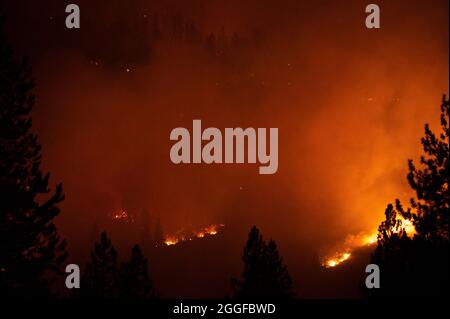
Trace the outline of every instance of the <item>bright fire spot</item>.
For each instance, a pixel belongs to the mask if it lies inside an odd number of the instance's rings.
[[[332,268],[337,266],[341,264],[347,260],[351,257],[351,252],[356,249],[361,247],[373,245],[373,244],[377,243],[377,231],[368,234],[366,233],[362,233],[358,235],[348,235],[343,244],[339,245],[334,250],[335,252],[328,255],[323,258],[321,263],[324,267],[328,268]],[[398,233],[402,229],[404,229],[407,235],[411,237],[415,234],[415,228],[411,220],[407,220],[400,217],[398,219],[401,223],[401,227],[394,230],[394,233]]]
[[[327,260],[325,266],[328,267],[334,267],[340,264],[350,258],[351,254],[347,252],[346,253],[338,254],[337,256],[330,258],[332,259]]]
[[[116,221],[130,222],[131,220],[129,213],[124,209],[119,209],[112,213],[112,219]]]
[[[365,236],[362,243],[364,245],[371,245],[377,242],[377,232],[374,232],[373,234]]]
[[[168,236],[167,238],[166,236],[165,243],[168,246],[174,245],[178,243],[178,239],[177,238]]]
[[[164,242],[166,246],[170,246],[175,245],[181,242],[188,241],[189,241],[195,238],[204,238],[207,236],[213,236],[217,234],[218,234],[219,230],[226,226],[223,224],[214,224],[198,230],[195,230],[188,233],[182,232],[182,234],[178,233],[178,235],[170,235],[166,236]]]
[[[405,231],[408,236],[412,236],[416,233],[415,228],[411,220],[406,220],[402,218],[403,219],[400,219],[402,223],[402,227],[406,230]]]

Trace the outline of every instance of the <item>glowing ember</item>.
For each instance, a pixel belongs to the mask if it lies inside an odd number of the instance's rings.
[[[214,224],[207,227],[203,228],[199,230],[193,231],[187,234],[171,235],[166,236],[164,243],[167,246],[171,246],[185,241],[189,241],[195,238],[204,238],[207,236],[213,236],[217,234],[221,228],[225,227],[225,225],[223,224]]]
[[[350,258],[351,254],[347,252],[346,253],[340,254],[326,261],[325,267],[334,267],[340,264]]]
[[[128,211],[124,209],[121,208],[113,212],[111,215],[112,220],[117,222],[121,222],[130,223],[134,222],[134,219],[132,215],[128,213]]]
[[[117,220],[122,219],[126,219],[128,218],[128,214],[125,210],[121,209],[122,210],[119,210],[113,213],[113,219]]]
[[[369,234],[349,235],[345,240],[343,244],[339,245],[335,250],[336,252],[328,255],[323,258],[321,263],[324,267],[328,268],[332,268],[337,266],[341,264],[347,260],[351,257],[351,252],[356,249],[361,247],[373,245],[377,242],[377,230]],[[401,222],[401,227],[393,230],[394,233],[398,233],[402,229],[404,229],[407,235],[411,237],[415,234],[415,229],[413,224],[411,220],[406,220],[401,217],[397,219]]]

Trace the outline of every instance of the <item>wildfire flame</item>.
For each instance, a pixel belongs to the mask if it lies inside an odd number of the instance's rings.
[[[341,264],[351,258],[352,253],[355,249],[360,248],[366,246],[371,246],[377,242],[377,231],[370,233],[362,233],[358,235],[348,235],[343,244],[339,245],[339,249],[335,249],[335,252],[328,255],[323,258],[321,263],[324,267],[328,268],[332,268],[337,266]],[[397,234],[401,229],[404,229],[407,235],[411,237],[415,234],[415,228],[411,220],[407,220],[400,217],[398,219],[401,223],[401,227],[392,231]]]
[[[111,216],[113,221],[130,222],[132,222],[133,221],[131,216],[126,209],[119,209],[115,211],[114,211]]]
[[[327,260],[325,266],[328,267],[334,267],[340,264],[350,258],[351,254],[348,252],[344,252],[346,253],[341,253],[336,256],[331,258]]]
[[[192,240],[196,238],[203,238],[207,236],[213,236],[217,234],[225,225],[223,224],[212,224],[212,225],[202,228],[198,230],[191,231],[190,233],[181,235],[180,234],[176,235],[169,235],[165,237],[164,243],[166,246],[170,246],[175,245],[182,242]]]

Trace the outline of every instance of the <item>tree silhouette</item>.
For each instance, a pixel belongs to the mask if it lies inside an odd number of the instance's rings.
[[[159,247],[164,245],[164,234],[162,228],[161,219],[158,217],[155,224],[154,236],[153,240],[154,242],[154,246]]]
[[[150,222],[151,222],[149,213],[147,209],[143,209],[142,211],[141,220],[142,226],[140,234],[140,242],[144,252],[148,253],[148,252],[152,247],[153,240],[151,231],[150,230]]]
[[[197,44],[201,43],[202,39],[202,36],[200,32],[195,24],[191,22],[190,24],[186,25],[186,40],[191,43],[193,44]]]
[[[408,297],[449,295],[449,194],[448,190],[449,180],[449,102],[444,94],[441,107],[441,122],[442,132],[437,136],[431,131],[428,124],[425,125],[425,135],[422,139],[424,154],[420,159],[421,167],[417,168],[409,159],[409,172],[407,176],[409,184],[416,194],[416,198],[411,199],[411,207],[405,208],[397,198],[395,207],[389,203],[385,213],[385,220],[381,223],[378,233],[378,245],[371,258],[371,262],[377,264],[380,268],[381,289],[373,289],[369,291],[363,291],[369,296]],[[411,220],[415,228],[414,237],[408,236],[403,220]]]
[[[423,168],[416,168],[412,160],[409,160],[409,173],[407,177],[411,187],[416,193],[417,199],[411,199],[412,215],[418,236],[433,242],[438,242],[443,241],[448,243],[449,237],[449,211],[450,195],[448,187],[449,183],[450,168],[449,163],[449,101],[444,94],[441,107],[441,122],[442,132],[437,136],[431,131],[428,124],[425,125],[425,137],[422,138],[422,144],[425,155],[421,157],[420,162]]]
[[[118,255],[116,250],[105,232],[101,232],[100,241],[95,243],[81,281],[81,289],[78,293],[80,298],[85,299],[97,300],[112,299],[147,300],[157,298],[157,294],[154,289],[148,271],[148,261],[142,253],[139,244],[133,247],[130,260],[121,264],[120,269],[118,266]]]
[[[91,253],[90,260],[87,262],[85,271],[82,278],[80,293],[82,298],[91,299],[111,299],[118,298],[119,294],[118,287],[118,279],[117,252],[110,240],[105,232],[102,231],[99,242],[95,242],[93,251]]]
[[[143,255],[139,246],[140,245],[135,245],[132,250],[131,258],[129,262],[123,263],[121,267],[120,280],[120,298],[136,300],[144,300],[156,298],[156,293],[154,289],[153,284],[149,276],[148,269],[148,260]]]
[[[204,47],[205,45],[205,49],[209,55],[214,56],[216,56],[217,50],[217,46],[215,34],[211,33],[206,37]]]
[[[0,19],[0,192],[1,196],[0,207],[0,294],[11,297],[34,298],[41,298],[49,295],[49,286],[59,271],[59,266],[66,259],[65,241],[60,238],[53,220],[60,212],[57,204],[63,200],[62,185],[58,184],[54,193],[49,197],[49,173],[45,174],[40,170],[41,156],[41,149],[36,136],[30,132],[32,124],[30,115],[36,99],[32,93],[34,81],[31,75],[31,69],[26,59],[19,62],[15,60],[13,53],[2,32],[2,23]]]
[[[283,263],[274,240],[270,240],[267,245],[258,229],[254,226],[251,230],[243,253],[244,269],[241,280],[232,279],[232,286],[235,298],[244,299],[289,299],[294,297],[292,282],[286,267]]]

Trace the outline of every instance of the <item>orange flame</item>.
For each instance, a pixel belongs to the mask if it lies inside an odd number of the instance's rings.
[[[121,209],[114,211],[112,214],[112,218],[113,220],[122,221],[129,221],[130,215],[128,213],[125,209]]]
[[[225,224],[213,224],[211,225],[198,230],[195,230],[188,234],[182,235],[169,235],[165,237],[164,244],[167,246],[171,246],[185,241],[189,241],[196,238],[204,238],[208,236],[213,236],[217,234],[224,226],[225,228]]]
[[[327,260],[326,259],[325,266],[328,267],[334,267],[340,264],[350,258],[351,254],[348,252],[344,252],[346,253],[340,253],[338,254],[334,257],[332,257]]]
[[[362,233],[358,235],[348,235],[343,244],[339,245],[335,252],[328,255],[323,258],[321,263],[324,267],[328,268],[332,268],[337,266],[350,259],[353,250],[366,246],[371,246],[377,242],[377,236],[378,232],[376,231],[370,233]],[[407,235],[411,238],[415,233],[415,228],[411,220],[407,220],[401,217],[397,218],[401,223],[401,227],[398,229],[394,229],[394,233],[398,233],[402,229],[404,229]]]
[[[165,244],[165,245],[169,246],[174,245],[178,243],[178,239],[175,237],[171,236],[167,236],[164,242]]]

